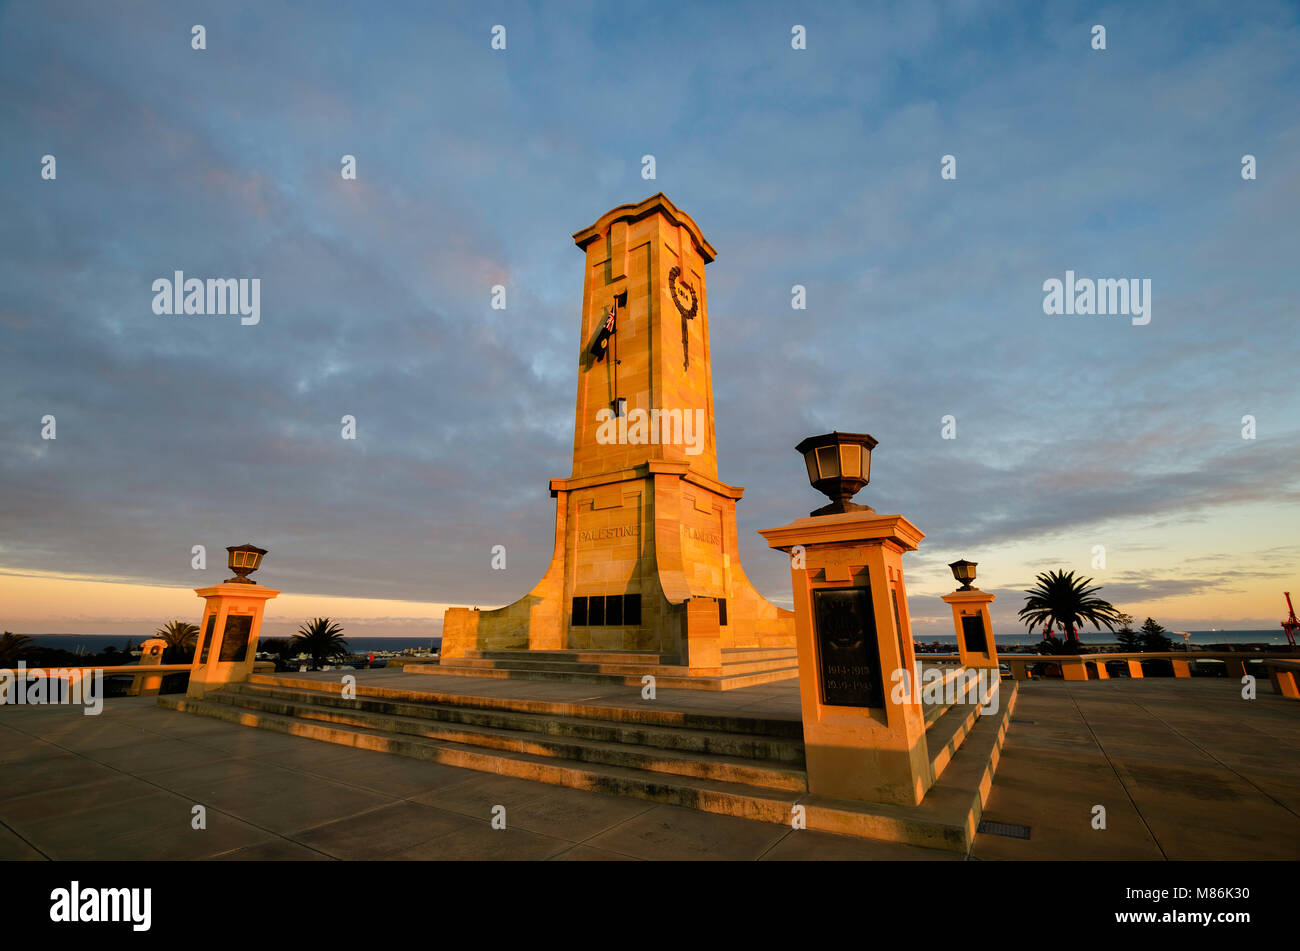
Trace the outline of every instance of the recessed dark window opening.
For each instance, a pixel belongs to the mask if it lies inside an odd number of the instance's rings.
[[[641,622],[641,594],[577,597],[572,598],[571,626],[639,626]]]

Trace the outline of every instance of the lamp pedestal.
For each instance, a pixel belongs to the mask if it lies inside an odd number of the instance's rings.
[[[791,554],[799,683],[809,789],[815,795],[909,806],[918,805],[933,782],[906,600],[901,554],[915,549],[924,535],[902,515],[883,516],[867,511],[802,518],[780,528],[759,530],[770,546]]]
[[[155,695],[159,692],[163,678],[162,674],[155,673],[139,675],[133,678],[131,686],[127,691],[127,696],[150,695]],[[141,656],[138,663],[142,666],[151,666],[163,664],[163,655],[168,643],[160,638],[145,639],[141,646]]]
[[[941,598],[952,607],[956,637],[962,666],[972,668],[998,668],[999,662],[993,635],[989,607],[995,595],[973,588],[969,590],[957,590]]]
[[[207,691],[217,689],[225,684],[247,680],[253,669],[265,604],[282,592],[251,583],[225,583],[195,590],[196,595],[205,600],[206,604],[186,695],[191,698],[202,698]]]

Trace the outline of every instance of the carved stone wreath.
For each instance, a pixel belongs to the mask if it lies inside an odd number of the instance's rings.
[[[698,295],[692,286],[680,279],[682,272],[680,266],[675,266],[669,270],[670,293],[675,304],[680,313],[687,319],[693,319],[698,311]],[[682,291],[689,295],[690,303],[689,309],[682,304]]]

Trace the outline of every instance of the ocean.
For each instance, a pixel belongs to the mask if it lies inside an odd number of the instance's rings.
[[[128,641],[136,648],[153,634],[129,635],[89,635],[59,634],[54,635],[31,635],[33,641],[39,646],[92,654],[100,653],[110,646],[122,650]],[[441,637],[425,638],[378,636],[374,637],[345,637],[349,651],[356,653],[383,650],[399,651],[419,647],[440,647]]]
[[[122,650],[128,640],[136,647],[151,634],[133,636],[88,634],[84,635],[59,634],[55,635],[31,635],[37,645],[91,654],[102,652],[110,645]],[[1268,630],[1230,631],[1192,631],[1189,641],[1192,645],[1230,644],[1261,644],[1286,646],[1285,638],[1280,629]],[[385,636],[346,638],[349,650],[356,653],[384,650],[399,651],[414,647],[438,648],[442,637],[417,638]],[[1041,639],[1038,634],[1013,633],[1007,634],[998,633],[995,638],[999,645],[1033,645]],[[1084,644],[1115,644],[1114,634],[1091,631],[1080,634]],[[921,635],[913,637],[916,643],[956,644],[955,634],[942,635]],[[1177,646],[1182,646],[1183,638],[1172,632],[1165,632]]]

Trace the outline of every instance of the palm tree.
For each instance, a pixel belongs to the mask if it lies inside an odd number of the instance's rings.
[[[329,618],[315,618],[310,622],[305,622],[294,636],[298,648],[312,657],[314,666],[323,666],[328,659],[347,654],[347,644],[341,633],[342,627]]]
[[[35,646],[32,638],[26,635],[16,634],[7,631],[0,634],[0,668],[10,668],[15,666],[22,655]]]
[[[199,629],[195,624],[180,620],[172,620],[156,630],[155,635],[168,643],[163,656],[170,662],[186,662],[192,659],[197,640]]]
[[[1036,578],[1036,587],[1028,590],[1025,606],[1017,613],[1030,629],[1037,623],[1055,624],[1065,632],[1068,644],[1077,642],[1076,629],[1082,627],[1085,622],[1091,622],[1099,630],[1103,625],[1109,630],[1114,630],[1114,625],[1121,622],[1121,613],[1108,602],[1093,596],[1101,587],[1089,587],[1094,579],[1077,578],[1074,572],[1053,571],[1038,574]]]

